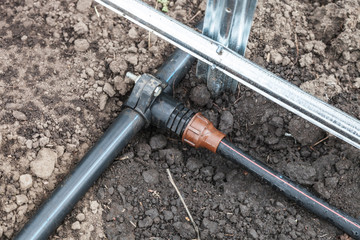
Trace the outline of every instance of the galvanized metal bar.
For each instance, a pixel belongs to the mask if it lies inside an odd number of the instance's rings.
[[[257,0],[208,0],[207,5],[202,34],[218,42],[222,45],[244,56],[253,18],[255,12]],[[203,62],[199,61],[197,65],[197,69],[196,74],[198,78],[206,80],[207,86],[214,97],[225,91],[231,91],[235,93],[237,89],[238,82],[216,69],[212,69],[209,65]]]
[[[303,91],[294,85],[266,70],[260,67],[236,53],[225,47],[219,52],[219,43],[203,35],[156,10],[150,6],[138,0],[95,0],[99,3],[163,38],[186,52],[218,69],[239,82],[263,95],[273,101],[334,135],[360,149],[360,121],[351,116]]]

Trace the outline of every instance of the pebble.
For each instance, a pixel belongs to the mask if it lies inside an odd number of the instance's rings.
[[[215,222],[208,219],[209,218],[204,218],[202,222],[202,226],[205,228],[209,229],[210,233],[213,234],[217,232],[218,227],[218,223]]]
[[[80,22],[74,25],[74,31],[78,34],[84,34],[88,32],[88,28],[86,24],[82,22]]]
[[[128,66],[126,61],[123,59],[119,59],[112,61],[109,66],[110,69],[114,74],[123,73],[127,70]]]
[[[309,53],[302,55],[299,61],[301,67],[311,66],[309,65],[313,64],[313,57],[312,53]]]
[[[49,142],[49,138],[47,137],[43,137],[39,139],[39,145],[42,147],[46,146]]]
[[[74,222],[71,226],[72,231],[73,230],[77,230],[81,229],[81,226],[79,221]]]
[[[165,221],[171,221],[169,220],[173,219],[173,213],[170,211],[164,210],[163,213]]]
[[[89,42],[85,39],[76,39],[74,42],[74,46],[75,50],[79,52],[83,52],[87,50],[90,46]]]
[[[125,55],[124,59],[131,64],[135,66],[138,64],[138,55],[136,54],[129,54]]]
[[[159,216],[159,213],[157,209],[155,208],[151,209],[150,209],[146,211],[145,210],[145,215],[149,216],[152,220],[153,219]]]
[[[272,62],[272,63],[277,64],[278,64],[282,63],[283,59],[282,55],[278,52],[274,50],[272,51],[270,51],[270,58]]]
[[[139,36],[137,30],[133,27],[129,30],[128,35],[129,37],[133,39],[137,39]]]
[[[151,184],[155,184],[159,183],[159,175],[158,171],[154,169],[149,169],[151,170],[144,171],[142,174],[143,177],[145,182]]]
[[[100,94],[99,101],[99,106],[100,110],[104,110],[108,99],[108,95],[104,94],[102,94],[101,96]]]
[[[34,174],[38,177],[45,179],[48,179],[51,175],[54,169],[56,161],[57,161],[57,153],[52,150],[48,148],[44,148],[39,151],[39,152],[36,159],[32,162],[30,164],[31,169]]]
[[[17,208],[17,207],[16,203],[11,203],[3,206],[3,210],[7,213],[11,212]]]
[[[289,124],[289,131],[291,135],[295,138],[297,142],[301,143],[303,146],[308,145],[314,144],[315,143],[324,136],[324,132],[319,128],[310,123],[303,119],[295,117],[296,118],[291,119],[290,123]]]
[[[81,213],[80,213],[78,214],[77,214],[76,218],[77,220],[82,222],[83,221],[85,220],[85,214]]]
[[[85,71],[89,77],[94,77],[95,73],[93,69],[89,67],[88,66],[85,70]]]
[[[28,202],[28,199],[26,195],[22,194],[16,196],[16,202],[18,206],[19,204],[19,206],[24,204]]]
[[[87,11],[91,6],[92,2],[92,0],[79,0],[77,3],[76,8],[78,11],[83,12]]]
[[[31,187],[33,183],[32,176],[29,174],[24,174],[19,177],[20,188],[23,190],[25,190]]]
[[[202,166],[202,162],[198,159],[192,157],[187,160],[186,167],[191,171],[195,171],[201,168]]]
[[[90,208],[92,211],[92,213],[96,214],[98,210],[99,204],[97,201],[90,201]]]
[[[258,239],[258,235],[255,229],[251,228],[249,231],[249,235],[254,239]]]
[[[221,114],[219,128],[219,130],[225,134],[227,134],[233,131],[234,118],[231,112],[229,111],[223,111]]]
[[[151,137],[150,141],[150,145],[153,150],[158,150],[164,148],[167,144],[167,139],[164,135],[158,134],[160,135],[156,135],[152,137]]]
[[[201,107],[205,106],[210,101],[210,97],[211,97],[210,93],[205,85],[199,85],[197,86],[191,90],[190,95],[190,99],[197,105]]]
[[[13,111],[13,117],[17,119],[17,120],[26,121],[27,119],[26,115],[23,113],[19,111],[15,111],[17,110]]]
[[[153,219],[152,221],[151,217],[148,216],[138,222],[138,226],[141,228],[144,228],[152,226],[153,222]]]
[[[187,239],[193,239],[195,236],[195,231],[193,227],[189,223],[185,222],[175,222],[173,225],[174,229],[175,227],[176,232],[178,232],[182,238]]]
[[[113,97],[115,94],[115,92],[111,84],[107,83],[106,82],[103,88],[103,90],[107,95],[108,93],[109,97]]]
[[[313,184],[315,179],[316,173],[316,169],[312,166],[310,164],[298,162],[289,162],[286,166],[285,170],[287,174],[287,176],[291,176],[294,180],[301,184],[308,185],[309,185]]]
[[[123,77],[117,76],[113,79],[114,83],[114,86],[117,91],[122,95],[124,96],[131,88],[128,80],[121,78]]]

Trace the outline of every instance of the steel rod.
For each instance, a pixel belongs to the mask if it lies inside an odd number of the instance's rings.
[[[360,149],[360,121],[353,117],[326,103],[303,91],[294,85],[255,64],[227,48],[223,47],[221,51],[217,51],[219,47],[218,43],[182,24],[142,2],[137,0],[95,0],[99,3],[126,18],[163,38],[188,53],[202,61],[210,65],[248,87],[254,90],[283,107],[289,110],[345,141]]]

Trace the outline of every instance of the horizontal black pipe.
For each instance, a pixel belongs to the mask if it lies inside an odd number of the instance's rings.
[[[317,197],[301,186],[293,182],[288,178],[276,172],[261,162],[251,157],[244,153],[224,138],[218,147],[217,153],[234,162],[241,165],[250,171],[266,181],[281,191],[288,197],[322,218],[332,223],[355,239],[360,239],[360,221],[346,214],[332,206],[323,200]]]
[[[135,134],[142,129],[145,124],[145,120],[136,112],[130,109],[124,109],[121,113],[92,149],[87,153],[66,180],[60,184],[50,197],[40,208],[32,218],[15,238],[18,240],[32,240],[47,239],[49,235],[53,233],[60,224],[75,205],[89,189],[122,150]]]

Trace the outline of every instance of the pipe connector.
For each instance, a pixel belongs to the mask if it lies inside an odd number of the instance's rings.
[[[202,147],[207,149],[215,153],[220,143],[225,136],[225,135],[214,127],[213,124],[200,113],[197,113],[190,121],[185,130],[182,137],[182,141],[187,143],[193,147],[197,148]]]

